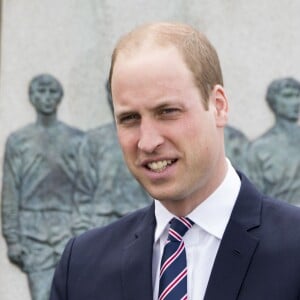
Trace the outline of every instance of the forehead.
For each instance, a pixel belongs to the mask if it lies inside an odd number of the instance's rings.
[[[59,88],[59,85],[54,79],[50,78],[40,78],[32,82],[31,86],[32,88],[33,89],[41,87],[48,87],[55,88]]]
[[[176,103],[182,105],[187,106],[191,104],[196,95],[198,101],[200,96],[191,72],[187,67],[176,47],[157,47],[140,51],[133,56],[120,55],[116,61],[111,80],[111,88],[114,107],[116,115],[132,110],[152,110],[163,105],[167,105]]]
[[[279,93],[280,93],[281,96],[285,96],[287,97],[289,96],[300,95],[300,89],[296,87],[292,86],[286,86],[282,88]]]
[[[135,82],[140,82],[141,85],[146,80],[151,80],[159,84],[164,78],[170,82],[175,79],[179,75],[184,78],[189,80],[192,76],[192,75],[178,50],[173,46],[164,47],[155,45],[148,45],[141,47],[134,52],[132,51],[129,52],[125,51],[119,53],[116,59],[113,70],[111,82],[112,92],[123,82],[128,82],[130,78],[134,78]]]

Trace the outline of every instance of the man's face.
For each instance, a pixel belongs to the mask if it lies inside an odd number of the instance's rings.
[[[32,103],[38,112],[45,115],[50,115],[56,112],[57,107],[61,99],[61,91],[59,86],[53,81],[54,82],[50,81],[46,82],[37,82],[32,88],[30,98]]]
[[[276,97],[276,102],[275,106],[276,114],[282,118],[295,122],[299,119],[300,105],[300,90],[290,87],[284,87]]]
[[[223,139],[222,130],[227,118],[227,99],[221,86],[215,87],[210,96],[209,110],[204,109],[199,91],[194,83],[192,75],[175,47],[164,48],[154,47],[150,49],[144,49],[131,56],[119,54],[114,67],[112,82],[112,93],[119,140],[127,165],[137,180],[141,183],[151,196],[161,201],[169,208],[184,202],[194,203],[203,201],[219,184],[225,173],[226,167],[223,150]]]

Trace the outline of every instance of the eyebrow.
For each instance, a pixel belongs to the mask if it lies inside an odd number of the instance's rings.
[[[162,100],[162,102],[157,104],[157,105],[151,108],[150,107],[150,111],[154,111],[166,108],[166,107],[175,106],[183,107],[184,106],[181,101],[180,103],[178,100],[169,101],[171,100]],[[128,110],[120,111],[120,112],[115,114],[115,118],[119,118],[123,116],[128,116],[126,115],[138,113],[138,111],[129,109]]]
[[[122,119],[122,118],[132,114],[138,114],[138,112],[133,110],[129,110],[127,111],[122,112],[118,113],[115,113],[114,116],[116,120],[118,120]]]

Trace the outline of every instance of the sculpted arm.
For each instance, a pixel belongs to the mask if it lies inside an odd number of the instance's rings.
[[[260,191],[264,191],[264,156],[265,156],[269,155],[262,149],[261,149],[254,144],[252,144],[248,149],[246,157],[246,162],[245,171],[246,173]]]
[[[96,159],[95,155],[92,150],[92,143],[87,137],[82,143],[79,149],[77,159],[78,171],[76,180],[75,184],[74,201],[73,224],[73,230],[76,235],[92,227],[92,203],[96,187],[98,181],[96,167]]]
[[[16,150],[13,143],[12,138],[9,138],[6,145],[3,169],[2,201],[2,226],[3,234],[6,240],[8,248],[8,255],[10,260],[14,263],[22,267],[22,260],[23,252],[20,240],[19,215],[20,200],[21,170],[21,166],[22,164],[20,154]]]

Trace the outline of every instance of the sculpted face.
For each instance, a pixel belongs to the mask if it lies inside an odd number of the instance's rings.
[[[186,66],[177,49],[173,47],[164,48],[156,47],[144,48],[133,55],[119,54],[114,67],[112,81],[112,94],[119,140],[127,164],[130,170],[151,196],[161,201],[171,211],[178,213],[190,211],[208,196],[222,181],[226,172],[226,163],[224,154],[223,131],[227,118],[227,100],[222,86],[215,86],[211,93],[209,101],[209,110],[204,109],[200,93],[194,83],[192,75]]]
[[[292,87],[284,87],[276,97],[275,107],[275,111],[277,115],[285,119],[296,122],[299,118],[300,108],[300,90]]]
[[[59,104],[62,96],[62,92],[61,88],[56,81],[49,77],[41,77],[41,79],[34,82],[31,87],[30,95],[30,99],[32,103],[38,112],[45,115],[50,115],[56,112],[58,104]]]

